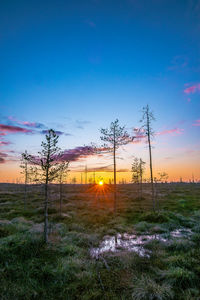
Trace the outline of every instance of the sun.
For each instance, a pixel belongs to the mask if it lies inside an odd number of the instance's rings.
[[[101,180],[101,182],[100,180],[98,184],[101,186],[105,183]]]

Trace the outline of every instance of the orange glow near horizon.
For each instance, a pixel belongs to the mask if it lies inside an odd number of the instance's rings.
[[[101,182],[100,180],[98,184],[101,186],[105,183],[101,180]]]
[[[173,165],[166,162],[161,164],[156,163],[154,171],[154,176],[159,177],[158,173],[163,171],[167,172],[169,176],[168,181],[179,181],[181,176],[183,181],[188,181],[191,179],[193,174],[195,181],[199,181],[200,177],[199,169],[196,160],[184,161],[184,163],[182,158],[181,163],[178,161],[174,161]],[[19,163],[15,162],[16,163],[12,163],[4,164],[0,165],[0,182],[23,183],[24,181],[23,175],[20,172]],[[109,183],[113,178],[113,171],[109,172],[96,172],[96,177],[99,177],[100,180],[96,182],[99,188]],[[131,171],[125,172],[117,172],[117,183],[124,181],[127,183],[131,183]],[[79,185],[81,182],[81,172],[71,171],[67,178],[66,183],[71,183],[72,178],[76,177],[77,181],[76,181]],[[144,173],[144,179],[149,177],[149,169],[147,164],[145,175]],[[88,182],[89,184],[89,179],[93,180],[93,172],[88,172]],[[103,181],[103,185],[99,184],[100,181]],[[86,183],[83,179],[81,183]],[[82,173],[83,174],[84,170]]]

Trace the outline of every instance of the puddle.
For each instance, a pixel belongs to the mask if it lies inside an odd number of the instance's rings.
[[[90,249],[90,253],[92,257],[97,258],[102,254],[105,252],[119,252],[125,250],[138,253],[139,255],[144,257],[145,256],[149,257],[150,255],[150,251],[145,249],[144,249],[143,245],[150,241],[151,240],[157,240],[164,241],[165,243],[166,240],[158,234],[150,235],[140,235],[142,236],[133,235],[125,233],[126,234],[118,234],[115,236],[106,236],[102,242],[99,247]]]
[[[125,234],[118,234],[115,236],[106,236],[97,248],[91,248],[90,253],[92,257],[97,259],[100,255],[106,252],[116,252],[125,251],[135,252],[141,256],[144,257],[150,257],[151,251],[144,248],[143,246],[152,240],[158,240],[164,242],[168,241],[170,237],[171,238],[180,238],[184,236],[192,235],[192,231],[189,229],[183,228],[185,229],[177,229],[169,233],[169,238],[166,238],[166,233],[165,235],[159,234],[147,235],[142,235],[138,236],[138,235],[123,233]]]
[[[191,229],[183,228],[185,229],[177,229],[171,232],[170,234],[171,236],[177,238],[175,237],[180,238],[186,235],[187,237],[187,235],[191,235],[192,233]]]

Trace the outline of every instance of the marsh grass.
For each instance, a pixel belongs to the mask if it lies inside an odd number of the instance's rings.
[[[23,186],[9,185],[0,185],[0,239],[0,299],[62,299],[73,300],[104,299],[108,300],[147,299],[200,299],[200,250],[199,246],[200,236],[200,185],[169,185],[161,184],[157,186],[160,205],[160,211],[153,214],[152,209],[148,184],[144,188],[144,196],[141,200],[137,199],[137,188],[132,185],[122,185],[118,187],[118,209],[114,219],[112,211],[112,195],[110,194],[97,201],[94,194],[88,193],[88,187],[82,186],[64,186],[63,209],[63,214],[59,216],[58,186],[51,185],[51,203],[49,211],[50,229],[50,243],[45,245],[42,238],[43,222],[43,195],[41,186],[29,186],[27,209],[23,209]],[[169,241],[165,242],[152,240],[145,244],[145,248],[151,251],[150,257],[142,257],[133,252],[121,251],[115,253],[107,252],[97,259],[91,258],[89,250],[93,247],[98,247],[104,236],[127,232],[137,234],[161,234]],[[170,231],[181,228],[191,229],[192,235],[184,234],[179,238],[170,237]]]

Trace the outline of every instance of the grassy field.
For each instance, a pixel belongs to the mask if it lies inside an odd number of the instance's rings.
[[[153,213],[149,185],[144,183],[142,200],[138,196],[138,185],[118,185],[117,215],[113,216],[113,205],[112,186],[106,186],[102,188],[86,185],[65,185],[63,189],[64,193],[63,197],[62,214],[59,213],[59,186],[51,185],[49,193],[49,217],[50,225],[49,244],[45,245],[43,241],[43,186],[29,186],[26,207],[24,201],[23,185],[5,184],[0,184],[0,299],[106,299],[128,299],[145,300],[180,299],[200,299],[200,184],[157,184],[156,188],[159,211]],[[153,239],[146,242],[142,247],[151,254],[147,256],[141,256],[137,252],[119,248],[117,252],[108,251],[95,258],[91,256],[90,250],[99,246],[105,236],[116,236],[126,233],[138,236],[149,235],[160,235],[164,239]],[[170,236],[170,232],[174,231],[182,229],[190,233],[179,236]]]

